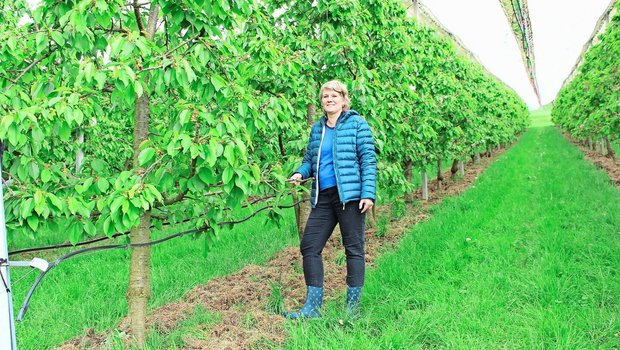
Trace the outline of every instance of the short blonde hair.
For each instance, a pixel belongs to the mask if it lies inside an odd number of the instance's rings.
[[[345,84],[338,80],[331,80],[321,86],[319,93],[319,102],[321,102],[323,92],[327,89],[335,91],[341,94],[344,100],[343,111],[347,111],[351,108],[349,95],[347,87]]]

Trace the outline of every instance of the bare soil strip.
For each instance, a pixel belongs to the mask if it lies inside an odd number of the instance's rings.
[[[577,141],[572,138],[569,133],[563,133],[566,139],[567,139],[574,145],[584,153],[585,157],[598,168],[604,170],[608,175],[611,181],[618,187],[620,187],[620,161],[617,159],[602,155],[600,152],[591,150],[587,147],[582,145]]]
[[[204,310],[221,315],[221,322],[204,328],[199,337],[195,333],[183,338],[187,349],[245,349],[256,348],[263,344],[283,345],[287,337],[283,326],[286,321],[282,316],[269,312],[267,306],[273,283],[282,286],[282,295],[288,310],[295,310],[303,304],[305,296],[305,287],[301,265],[301,256],[297,247],[290,247],[283,250],[264,266],[249,265],[234,274],[214,279],[189,291],[181,300],[160,307],[152,311],[147,321],[149,328],[163,334],[169,333],[195,314],[196,310]],[[377,228],[368,228],[366,235],[366,257],[367,267],[372,268],[378,256],[395,245],[404,234],[417,223],[428,218],[430,208],[448,196],[457,195],[473,185],[479,175],[505,151],[501,150],[488,157],[483,158],[476,164],[468,163],[463,179],[452,180],[448,171],[440,185],[435,179],[429,183],[429,202],[407,207],[407,213],[400,219],[389,221],[385,235],[377,235]],[[345,286],[346,267],[339,233],[337,229],[323,251],[325,274],[325,296],[327,300],[341,297]],[[109,349],[111,345],[109,339],[112,332],[98,333],[91,330],[84,336],[71,340],[56,349],[62,350],[95,349]],[[114,333],[126,334],[130,339],[129,320],[124,318]],[[384,206],[377,209],[377,218],[390,215],[390,207]],[[415,197],[422,198],[419,189]]]

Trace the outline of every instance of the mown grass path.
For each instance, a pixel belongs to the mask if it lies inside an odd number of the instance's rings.
[[[378,259],[377,268],[368,273],[363,302],[363,317],[354,323],[342,322],[342,302],[327,304],[323,320],[301,323],[289,323],[291,337],[286,347],[292,349],[409,349],[424,348],[473,349],[620,349],[620,191],[610,184],[607,176],[592,165],[552,127],[531,128],[516,146],[506,153],[481,176],[475,186],[460,196],[447,199],[435,208],[431,219],[416,226],[396,250]]]

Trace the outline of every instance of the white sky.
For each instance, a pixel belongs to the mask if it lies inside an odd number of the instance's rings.
[[[526,102],[532,108],[536,108],[538,104],[523,65],[519,49],[500,4],[499,0],[469,0],[465,1],[445,0],[420,0],[445,27],[460,38],[468,49],[472,51],[486,68],[513,88]],[[610,0],[529,0],[528,4],[533,32],[537,74],[542,103],[547,104],[554,99],[564,80],[568,76],[584,45],[592,33],[597,21],[608,5]]]

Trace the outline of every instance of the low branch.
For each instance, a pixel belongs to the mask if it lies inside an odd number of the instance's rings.
[[[142,36],[146,36],[146,34],[144,31],[144,26],[141,17],[140,11],[140,7],[138,3],[138,0],[134,0],[133,2],[133,6],[134,14],[136,18],[136,21],[138,29]]]
[[[46,54],[34,61],[25,69],[24,69],[16,79],[12,81],[12,83],[4,90],[5,92],[12,88],[23,76],[35,66],[43,60],[50,56],[54,50],[49,50]]]

